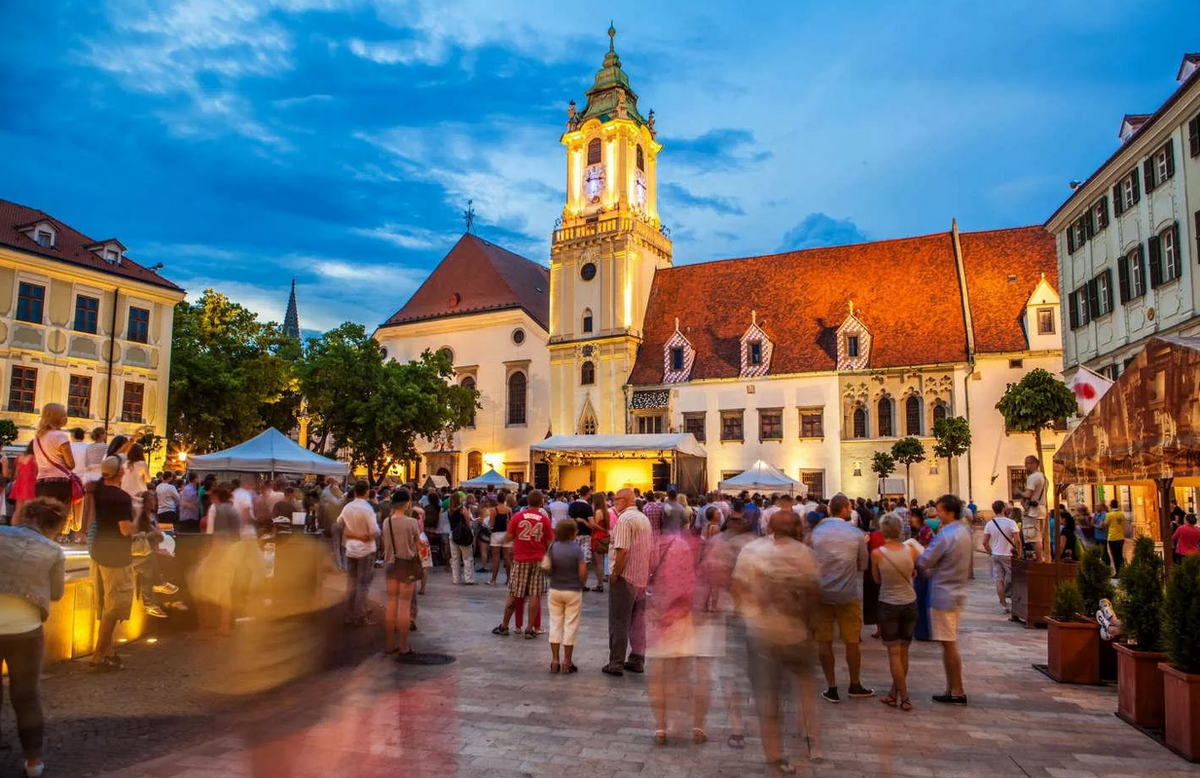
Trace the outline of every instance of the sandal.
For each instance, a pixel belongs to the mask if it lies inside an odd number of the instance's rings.
[[[901,698],[899,706],[901,710],[907,712],[912,710],[912,705],[910,699],[906,697]]]
[[[693,728],[693,742],[698,745],[707,742],[707,736],[703,729],[699,728]]]
[[[654,741],[656,745],[663,746],[667,744],[667,736],[665,730],[655,730]]]
[[[767,764],[773,769],[773,774],[777,775],[788,776],[796,774],[796,768],[791,765],[788,757],[783,757]]]
[[[561,667],[560,663],[555,662],[550,664],[550,674],[559,674]]]
[[[568,665],[564,672],[568,674],[578,673],[579,671],[578,667],[574,663]]]
[[[895,708],[898,704],[897,699],[893,694],[890,693],[879,700],[881,703],[889,706]]]
[[[525,639],[530,640],[535,639],[537,635],[535,631],[531,629],[527,629],[524,633]]]
[[[730,748],[741,749],[745,747],[745,736],[742,734],[731,734],[727,740],[727,744]]]
[[[502,626],[498,626],[491,630],[492,634],[502,636],[506,636],[510,634],[510,630],[506,627]]]
[[[598,585],[591,591],[593,591],[597,593],[603,593],[605,590],[603,586],[604,585]]]

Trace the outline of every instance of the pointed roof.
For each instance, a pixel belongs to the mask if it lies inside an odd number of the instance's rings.
[[[300,339],[300,330],[296,294],[296,285],[294,276],[291,283],[291,290],[283,324],[283,332],[285,336],[296,339]]]
[[[618,116],[618,110],[622,91],[625,96],[626,117],[641,125],[646,125],[646,121],[639,112],[637,106],[637,96],[630,85],[628,77],[622,69],[619,57],[615,51],[615,29],[611,24],[608,33],[610,40],[610,47],[606,55],[601,69],[597,71],[593,86],[586,93],[586,104],[584,110],[576,118],[578,127],[594,117],[603,123]]]
[[[548,330],[549,312],[549,270],[541,265],[472,234],[464,234],[405,305],[381,326],[389,326],[431,319],[515,308],[523,309],[541,328]]]

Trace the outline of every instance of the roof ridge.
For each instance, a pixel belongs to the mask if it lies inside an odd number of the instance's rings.
[[[949,230],[917,236],[892,238],[854,243],[839,244],[828,246],[813,247],[777,252],[736,257],[729,257],[718,259],[672,266],[667,268],[663,268],[656,272],[668,272],[692,267],[707,266],[728,262],[778,258],[788,256],[871,245],[879,245],[904,241],[914,241],[943,236],[949,237]]]

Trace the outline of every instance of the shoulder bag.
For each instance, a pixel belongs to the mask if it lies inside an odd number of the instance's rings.
[[[994,518],[988,521],[991,523],[995,523],[1001,535],[1009,544],[1011,548],[1011,554],[1015,557],[1019,556],[1019,549],[1008,535],[1004,533],[997,522],[996,523]]]

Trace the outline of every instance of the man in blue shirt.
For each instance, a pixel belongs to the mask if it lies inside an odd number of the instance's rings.
[[[850,522],[850,500],[844,495],[838,494],[831,499],[829,507],[830,515],[819,522],[812,531],[812,544],[818,567],[821,599],[816,630],[820,661],[828,687],[821,696],[829,702],[840,702],[835,675],[835,659],[833,645],[835,624],[845,647],[846,659],[850,677],[849,696],[853,698],[868,698],[874,695],[874,690],[863,686],[860,681],[861,653],[860,644],[863,619],[858,586],[869,560],[865,534]]]
[[[967,701],[963,686],[961,657],[957,645],[957,637],[960,614],[966,603],[967,588],[973,561],[973,540],[971,531],[962,520],[963,502],[957,497],[947,493],[936,502],[936,510],[941,522],[941,530],[927,549],[916,561],[918,568],[929,574],[931,585],[930,602],[931,606],[930,623],[931,639],[941,643],[947,684],[947,692],[931,697],[935,702],[966,705]]]

